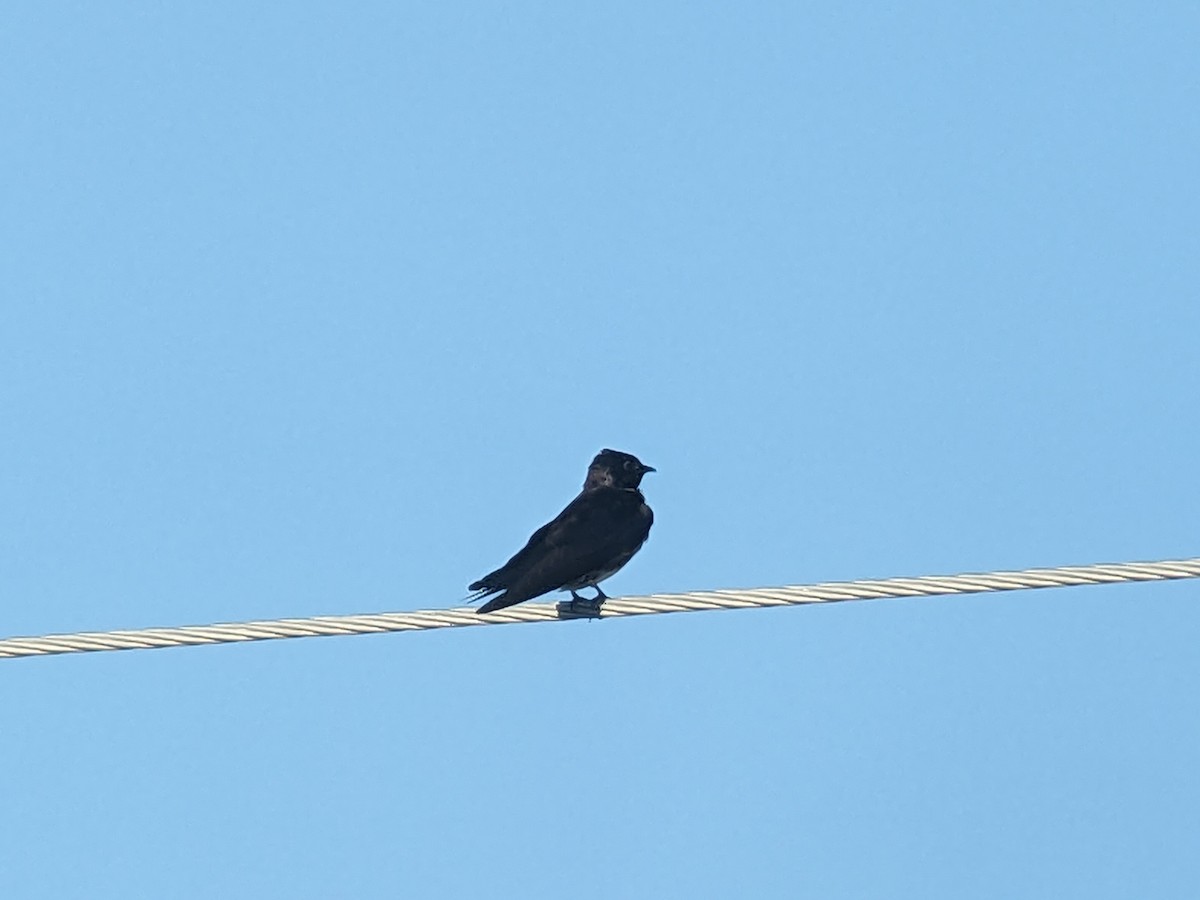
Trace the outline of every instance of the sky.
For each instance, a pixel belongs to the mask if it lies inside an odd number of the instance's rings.
[[[136,3],[6,5],[0,45],[0,637],[452,606],[574,496],[594,453],[613,446],[658,468],[642,485],[657,518],[646,547],[604,587],[612,596],[1198,556],[1200,257],[1200,9],[1193,3],[310,4]],[[0,863],[6,896],[26,898],[461,897],[1192,898],[1200,881],[1199,583],[1178,582],[0,661]]]

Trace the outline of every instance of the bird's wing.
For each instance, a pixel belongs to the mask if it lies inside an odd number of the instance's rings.
[[[534,535],[529,544],[498,573],[506,577],[502,586],[498,580],[488,582],[507,589],[504,594],[485,605],[484,609],[494,610],[530,599],[559,588],[591,573],[603,571],[622,556],[627,559],[645,542],[653,519],[638,492],[599,489],[580,495],[554,520]]]
[[[557,534],[563,521],[574,515],[573,510],[585,495],[581,493],[553,520],[536,530],[523,548],[511,557],[504,565],[469,585],[468,590],[481,591],[485,594],[500,591],[510,587],[512,583],[528,566],[530,561],[537,558],[548,543],[553,540],[552,533]]]

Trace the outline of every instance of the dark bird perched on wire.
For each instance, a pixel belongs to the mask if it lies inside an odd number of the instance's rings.
[[[581,493],[553,520],[536,531],[524,547],[504,565],[468,586],[476,600],[496,593],[478,611],[482,615],[558,590],[571,592],[571,610],[597,614],[601,602],[607,598],[598,584],[621,569],[645,543],[654,517],[638,487],[645,473],[656,471],[629,454],[605,448],[592,461]],[[596,595],[591,598],[580,597],[577,591],[586,587],[595,587]]]

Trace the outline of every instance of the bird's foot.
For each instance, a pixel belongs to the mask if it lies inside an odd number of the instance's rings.
[[[571,591],[572,600],[557,603],[557,611],[559,618],[600,618],[601,606],[604,600],[609,598],[597,587],[597,595],[591,598],[581,597],[575,590]]]

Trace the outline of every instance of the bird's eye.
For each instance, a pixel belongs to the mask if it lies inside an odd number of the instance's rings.
[[[632,460],[626,460],[624,464],[624,469],[628,470],[632,469],[634,465]]]

